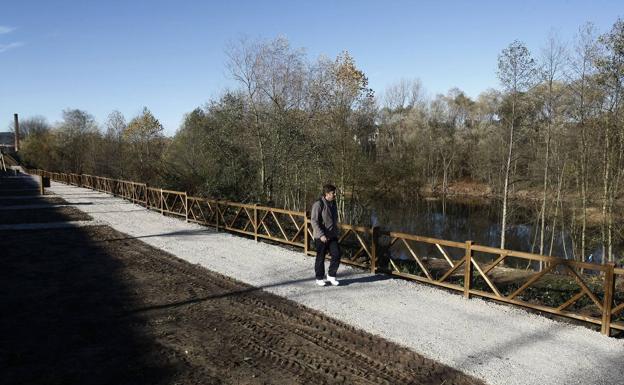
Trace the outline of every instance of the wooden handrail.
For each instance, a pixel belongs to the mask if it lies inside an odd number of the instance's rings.
[[[451,247],[465,249],[465,243],[458,242],[439,239],[421,236],[410,234],[398,232],[386,232],[390,237],[402,239],[418,241],[433,244],[437,244]]]

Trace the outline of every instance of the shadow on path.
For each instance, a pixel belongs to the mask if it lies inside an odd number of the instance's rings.
[[[354,284],[363,284],[394,279],[394,278],[388,275],[377,274],[373,275],[362,276],[355,278],[343,278],[339,277],[340,286],[348,286]]]
[[[124,315],[179,307],[192,304],[229,297],[241,296],[271,288],[296,284],[307,282],[310,284],[310,290],[324,290],[313,285],[315,279],[311,269],[310,278],[305,278],[282,281],[260,286],[249,286],[243,289],[231,291],[227,291],[218,294],[185,300],[133,309],[123,314]],[[393,279],[392,277],[380,275],[375,275],[359,276],[355,278],[343,278],[359,274],[350,274],[339,277],[340,283],[339,287],[346,286],[357,283],[362,283],[362,284]]]
[[[164,349],[142,330],[143,320],[138,316],[121,319],[117,316],[122,309],[132,305],[135,300],[123,272],[124,248],[103,244],[106,237],[111,237],[109,228],[99,226],[87,228],[0,231],[0,245],[2,265],[0,272],[0,382],[4,384],[169,384],[178,363],[159,354]]]

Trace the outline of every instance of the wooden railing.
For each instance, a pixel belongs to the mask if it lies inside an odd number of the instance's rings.
[[[187,217],[187,196],[186,192],[182,192],[169,190],[160,189],[161,200],[160,198],[161,205],[160,210],[162,214],[166,214],[165,213],[177,216]]]
[[[217,227],[217,218],[218,218],[216,206],[216,201],[204,198],[188,197],[187,199],[188,215],[187,220],[190,222]]]
[[[221,229],[241,234],[244,234],[256,237],[258,232],[257,216],[257,212],[254,205],[244,204],[226,201],[217,201],[213,204],[217,213],[217,222],[216,226]]]
[[[594,264],[472,244],[470,241],[462,243],[392,232],[385,232],[388,238],[386,259],[388,273],[462,292],[465,297],[477,296],[600,325],[604,334],[610,335],[610,328],[624,330],[624,319],[612,319],[624,310],[624,304],[613,306],[615,302],[624,300],[624,294],[621,285],[624,280],[624,269],[618,269],[612,264]],[[546,266],[539,272],[539,262]],[[615,286],[616,282],[621,283],[618,292]]]
[[[139,203],[145,205],[147,197],[147,186],[146,184],[127,181],[121,180],[115,180],[110,183],[114,192],[114,195],[122,197],[129,200],[134,203]]]
[[[148,187],[147,189],[147,193],[146,208],[151,209],[162,210],[162,198],[161,189],[159,188],[154,188]]]
[[[467,298],[475,296],[599,325],[603,334],[611,335],[611,329],[624,330],[624,269],[610,264],[595,264],[478,245],[470,241],[457,242],[371,228],[341,224],[339,243],[343,252],[342,262],[348,264],[461,292]],[[184,192],[149,187],[145,184],[88,175],[53,173],[41,170],[28,170],[32,174],[46,176],[57,182],[89,188],[121,197],[161,213],[182,217],[188,221],[251,237],[302,248],[307,255],[315,255],[310,222],[307,213],[264,206],[189,196]]]
[[[68,184],[76,186],[81,186],[81,175],[79,174],[67,174],[67,178]]]
[[[256,223],[258,228],[257,233],[259,238],[266,239],[277,242],[305,248],[306,236],[305,237],[306,228],[310,228],[306,222],[306,213],[262,206],[255,206]]]
[[[341,262],[347,264],[364,268],[370,268],[373,272],[375,269],[375,263],[370,263],[374,261],[373,252],[375,245],[372,238],[373,232],[372,228],[342,224],[338,224],[341,230],[338,242],[341,247],[342,255]],[[312,235],[312,227],[307,223],[306,229],[308,236],[309,243],[307,244],[306,253],[310,255],[315,255],[316,251]],[[309,222],[309,217],[306,221]]]

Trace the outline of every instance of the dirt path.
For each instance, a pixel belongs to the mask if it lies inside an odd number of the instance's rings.
[[[0,369],[3,384],[297,384],[301,383],[328,384],[477,384],[481,382],[402,347],[354,328],[290,301],[193,265],[106,226],[93,226],[84,228],[7,231],[0,231],[0,245],[3,267],[0,272]]]

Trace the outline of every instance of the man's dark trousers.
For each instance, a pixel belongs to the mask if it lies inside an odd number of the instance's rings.
[[[329,264],[328,275],[335,278],[340,262],[340,251],[337,238],[332,238],[327,240],[327,242],[323,242],[319,239],[315,239],[315,244],[317,252],[315,263],[315,274],[317,280],[323,280],[325,273],[324,259],[328,251],[331,256],[330,265]]]

